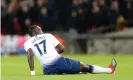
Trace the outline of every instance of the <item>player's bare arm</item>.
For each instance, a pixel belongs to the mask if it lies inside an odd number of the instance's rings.
[[[31,48],[29,48],[27,52],[27,57],[29,66],[31,73],[31,75],[35,75],[34,66],[34,60],[33,53]]]
[[[56,51],[60,54],[62,54],[63,53],[65,49],[63,45],[62,44],[58,44],[56,47]]]

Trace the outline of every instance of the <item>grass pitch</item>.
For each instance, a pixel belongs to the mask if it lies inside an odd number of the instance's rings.
[[[28,67],[27,58],[26,56],[5,56],[1,58],[2,65],[1,66],[2,72],[1,70],[2,75],[1,73],[2,80],[133,80],[133,55],[115,55],[115,57],[117,61],[118,65],[117,64],[116,74],[113,75],[109,74],[80,74],[68,75],[43,75],[42,73],[42,69],[38,61],[35,58],[35,64],[36,76],[30,76],[29,65]],[[65,57],[69,57],[69,58],[78,60],[83,62],[86,63],[99,65],[105,67],[107,67],[111,60],[113,56],[111,55],[80,55],[74,54],[76,55],[65,55]]]

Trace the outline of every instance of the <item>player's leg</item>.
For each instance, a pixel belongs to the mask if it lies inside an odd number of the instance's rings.
[[[105,68],[95,65],[88,65],[78,61],[67,58],[61,57],[61,58],[57,60],[54,64],[46,67],[44,67],[44,70],[45,74],[63,74],[64,73],[69,74],[73,74],[81,72],[97,73],[112,73],[113,74],[115,70],[116,66],[116,62],[115,59],[112,60],[110,65],[109,68]]]
[[[115,70],[117,64],[115,59],[113,58],[111,62],[111,63],[108,68],[101,67],[96,65],[88,65],[81,62],[80,63],[80,71],[83,72],[96,73],[109,73],[113,74]]]
[[[80,66],[81,64],[80,71],[83,72],[96,73],[111,73],[112,72],[111,68],[105,68],[95,65],[88,65],[81,63]]]

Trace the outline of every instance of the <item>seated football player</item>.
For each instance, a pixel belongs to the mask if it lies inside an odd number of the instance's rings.
[[[31,37],[24,43],[24,47],[27,53],[27,56],[30,69],[31,75],[35,75],[34,64],[34,59],[33,55],[35,55],[39,61],[42,66],[44,74],[50,75],[53,74],[69,74],[84,73],[99,73],[114,74],[116,67],[117,64],[115,59],[113,58],[111,62],[107,68],[101,67],[96,65],[86,64],[82,62],[75,60],[71,60],[73,59],[66,58],[60,55],[60,54],[64,52],[64,47],[52,34],[48,33],[43,33],[42,29],[38,26],[34,25],[30,27],[29,28],[29,34]]]

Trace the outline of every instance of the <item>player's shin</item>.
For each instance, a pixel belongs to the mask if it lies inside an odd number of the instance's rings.
[[[113,71],[109,68],[106,68],[95,65],[89,65],[89,69],[88,72],[91,73],[111,73]]]

